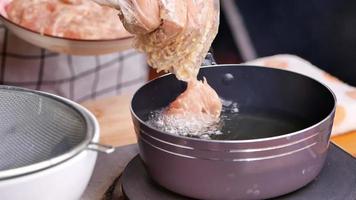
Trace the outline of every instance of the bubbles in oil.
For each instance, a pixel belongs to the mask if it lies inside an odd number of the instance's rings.
[[[240,107],[240,111],[238,105],[235,101],[222,100],[223,108],[219,119],[217,120],[207,117],[192,118],[180,116],[181,117],[176,117],[164,115],[164,109],[158,110],[150,113],[149,119],[147,123],[156,128],[162,131],[170,134],[204,139],[221,140],[243,140],[264,138],[288,134],[305,128],[311,125],[310,120],[307,120],[301,116],[282,110],[271,109],[263,107]]]
[[[169,133],[174,135],[187,136],[196,138],[207,139],[211,139],[212,136],[223,135],[222,129],[225,121],[230,119],[233,114],[238,114],[238,107],[237,103],[232,101],[221,99],[223,106],[219,121],[207,115],[198,117],[189,115],[185,116],[179,115],[181,116],[167,115],[164,114],[165,109],[162,109],[150,112],[147,123],[152,126],[164,132]]]

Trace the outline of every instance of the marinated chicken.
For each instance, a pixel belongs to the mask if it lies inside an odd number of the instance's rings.
[[[7,17],[13,22],[42,34],[46,34],[60,37],[76,39],[86,39],[90,40],[105,39],[114,39],[129,36],[131,35],[125,29],[117,16],[118,11],[112,8],[101,6],[89,0],[12,0],[6,7]]]
[[[187,89],[183,93],[178,96],[176,100],[171,103],[168,107],[165,114],[172,115],[176,115],[176,116],[180,115],[183,117],[203,117],[206,115],[213,117],[210,119],[215,120],[219,119],[220,113],[222,108],[222,104],[217,94],[214,89],[209,86],[205,78],[204,77],[204,81],[200,81],[193,79],[187,83]]]

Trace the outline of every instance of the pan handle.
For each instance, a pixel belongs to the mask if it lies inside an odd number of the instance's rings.
[[[203,63],[202,62],[202,66],[217,65],[216,61],[215,60],[213,54],[213,50],[211,47],[207,54]]]
[[[105,145],[97,143],[92,142],[88,145],[87,149],[90,150],[91,150],[104,153],[109,154],[113,152],[114,152],[115,148],[113,146],[109,145]]]

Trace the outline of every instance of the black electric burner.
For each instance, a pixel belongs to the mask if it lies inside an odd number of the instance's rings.
[[[324,167],[317,178],[306,186],[294,192],[274,199],[281,200],[356,200],[356,159],[333,144],[331,144],[329,150],[328,156]],[[133,200],[187,200],[192,199],[171,192],[154,183],[148,175],[139,156],[136,156],[126,167],[120,179],[122,190],[126,199]]]

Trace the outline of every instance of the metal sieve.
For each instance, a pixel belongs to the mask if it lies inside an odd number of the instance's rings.
[[[0,179],[6,179],[31,173],[51,167],[60,163],[76,155],[86,149],[111,153],[115,148],[92,142],[95,135],[97,135],[99,130],[98,124],[93,115],[81,106],[64,98],[54,95],[42,92],[10,86],[0,86]]]

